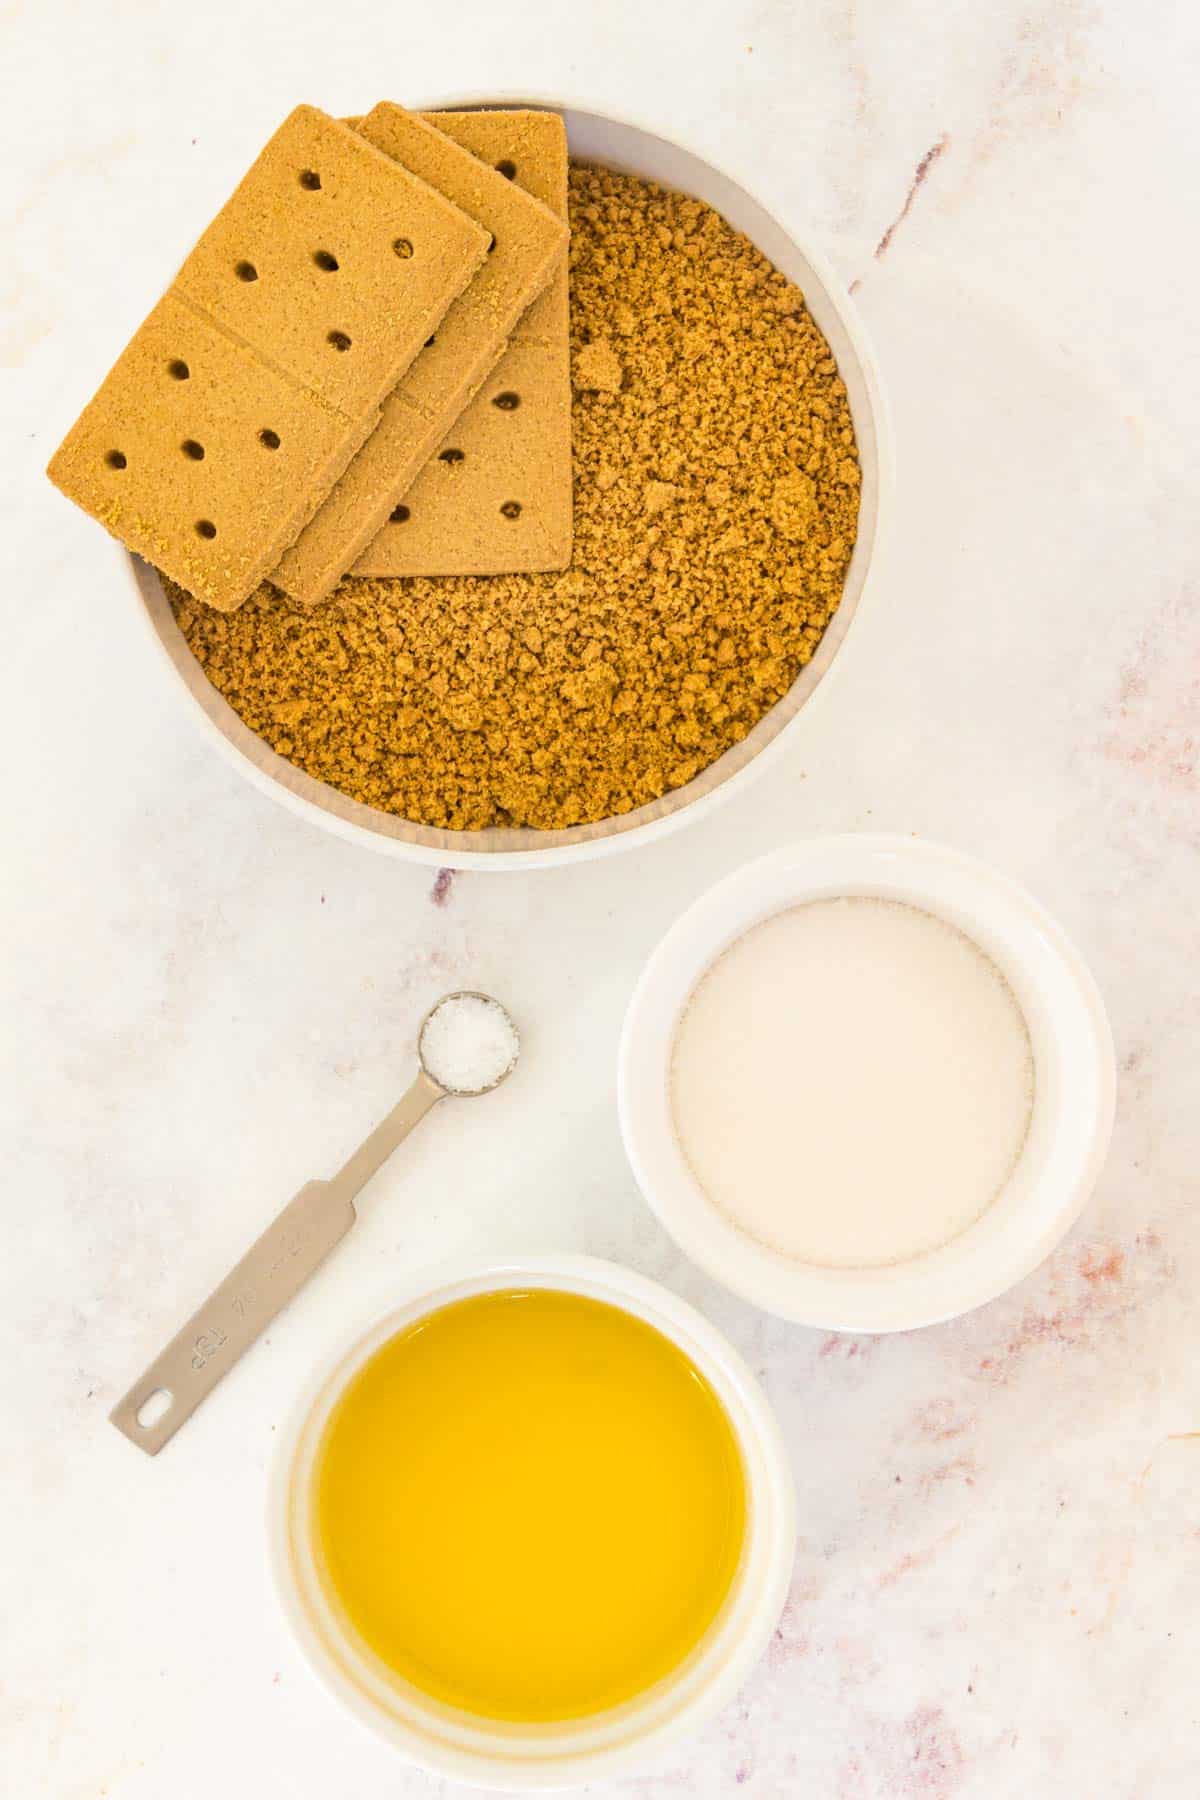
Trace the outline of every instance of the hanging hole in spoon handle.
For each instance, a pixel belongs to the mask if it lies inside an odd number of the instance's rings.
[[[445,1097],[489,1092],[513,1070],[520,1050],[516,1030],[504,1009],[486,995],[458,993],[440,1000],[422,1023],[418,1044],[421,1069],[407,1092],[330,1181],[311,1181],[289,1203],[111,1412],[110,1421],[141,1450],[156,1455],[356,1223],[355,1196],[427,1112]],[[439,1081],[429,1062],[450,1078]],[[431,1026],[441,1017],[442,1023],[426,1038]],[[475,1085],[481,1070],[486,1079]]]
[[[351,1190],[335,1182],[313,1181],[300,1190],[109,1414],[112,1423],[140,1449],[156,1455],[310,1276],[356,1221]]]

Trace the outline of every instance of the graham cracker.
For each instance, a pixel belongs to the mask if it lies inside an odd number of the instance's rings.
[[[385,101],[355,127],[371,143],[445,195],[488,232],[492,247],[483,268],[451,307],[402,382],[383,402],[381,422],[271,575],[272,582],[308,605],[324,598],[380,530],[500,356],[511,333],[564,257],[568,233],[562,217],[418,116]]]
[[[569,565],[572,542],[572,470],[570,425],[569,276],[565,261],[519,322],[505,353],[443,441],[441,455],[458,450],[462,457],[434,457],[416,479],[392,518],[354,565],[354,574],[377,576],[492,574],[559,569]],[[427,113],[424,118],[479,159],[490,164],[564,220],[567,216],[567,148],[563,120],[551,112],[517,111]]]
[[[224,611],[237,607],[270,570],[376,424],[382,402],[487,255],[488,234],[450,202],[328,115],[302,105],[285,121],[184,263],[166,297],[154,308],[56,453],[47,471],[58,486],[121,540],[208,603]]]

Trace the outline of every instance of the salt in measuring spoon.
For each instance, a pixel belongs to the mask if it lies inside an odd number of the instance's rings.
[[[478,992],[460,991],[443,996],[424,1018],[418,1036],[419,1072],[407,1092],[330,1180],[307,1182],[110,1413],[111,1422],[144,1452],[156,1454],[320,1265],[356,1221],[355,1197],[423,1117],[444,1097],[473,1097],[493,1090],[514,1070],[519,1054],[519,1035],[507,1011],[494,999]]]

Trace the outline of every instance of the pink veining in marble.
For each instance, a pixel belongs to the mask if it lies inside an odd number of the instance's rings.
[[[939,1397],[929,1401],[917,1412],[914,1422],[914,1428],[917,1435],[931,1442],[940,1443],[960,1437],[972,1429],[975,1417],[958,1412],[951,1400],[945,1397]]]
[[[430,893],[430,898],[433,904],[438,907],[445,907],[449,902],[457,871],[449,867],[442,867],[438,871]]]
[[[824,1340],[818,1354],[822,1359],[836,1356],[847,1361],[860,1358],[865,1361],[872,1356],[879,1346],[880,1339],[870,1337],[855,1337],[838,1333],[831,1333]]]
[[[934,165],[949,147],[950,139],[948,132],[943,132],[939,138],[930,146],[918,161],[900,210],[888,225],[876,244],[873,254],[873,260],[878,262],[885,256],[897,231],[907,218],[919,192]],[[849,293],[855,293],[861,285],[861,276],[850,282]]]
[[[931,1544],[920,1550],[906,1552],[878,1578],[877,1585],[882,1591],[892,1587],[905,1577],[930,1565],[944,1548],[958,1535],[961,1527],[955,1524]]]
[[[799,1626],[799,1614],[805,1598],[804,1592],[797,1593],[794,1586],[766,1652],[767,1668],[776,1673],[809,1654],[811,1646],[809,1635]]]
[[[875,1800],[884,1794],[891,1800],[949,1800],[960,1790],[968,1775],[968,1761],[957,1733],[942,1707],[926,1703],[918,1706],[901,1720],[871,1718],[865,1735],[866,1741],[848,1757],[840,1772],[837,1800]]]
[[[988,1380],[1008,1381],[1015,1366],[1030,1352],[1041,1347],[1064,1347],[1090,1341],[1136,1311],[1147,1287],[1158,1289],[1169,1283],[1174,1268],[1158,1234],[1151,1228],[1137,1234],[1124,1250],[1117,1243],[1091,1244],[1080,1250],[1066,1249],[1052,1260],[1049,1290],[1059,1303],[1046,1310],[1028,1308],[1004,1343],[979,1360],[977,1373]]]
[[[917,1484],[917,1491],[923,1497],[927,1497],[944,1484],[961,1482],[964,1487],[974,1487],[979,1471],[979,1464],[972,1455],[960,1455],[922,1473]]]
[[[944,133],[928,148],[917,164],[902,206],[896,217],[887,227],[877,244],[874,253],[874,260],[880,261],[887,252],[898,229],[908,216],[919,192],[934,165],[949,147],[950,138],[948,133]]]
[[[1105,754],[1150,780],[1177,789],[1195,789],[1200,775],[1200,588],[1187,584],[1165,598],[1121,674],[1118,692],[1103,743]]]

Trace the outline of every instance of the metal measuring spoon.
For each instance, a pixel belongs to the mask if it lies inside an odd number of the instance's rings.
[[[320,1265],[356,1221],[355,1197],[429,1110],[447,1095],[466,1097],[492,1091],[513,1071],[519,1052],[519,1034],[505,1009],[487,995],[462,990],[442,997],[424,1018],[418,1037],[420,1071],[406,1093],[332,1179],[306,1184],[110,1413],[111,1422],[137,1446],[152,1455],[157,1453]],[[456,1029],[460,1038],[460,1072],[454,1074],[453,1048]],[[475,1065],[461,1051],[476,1050]]]

